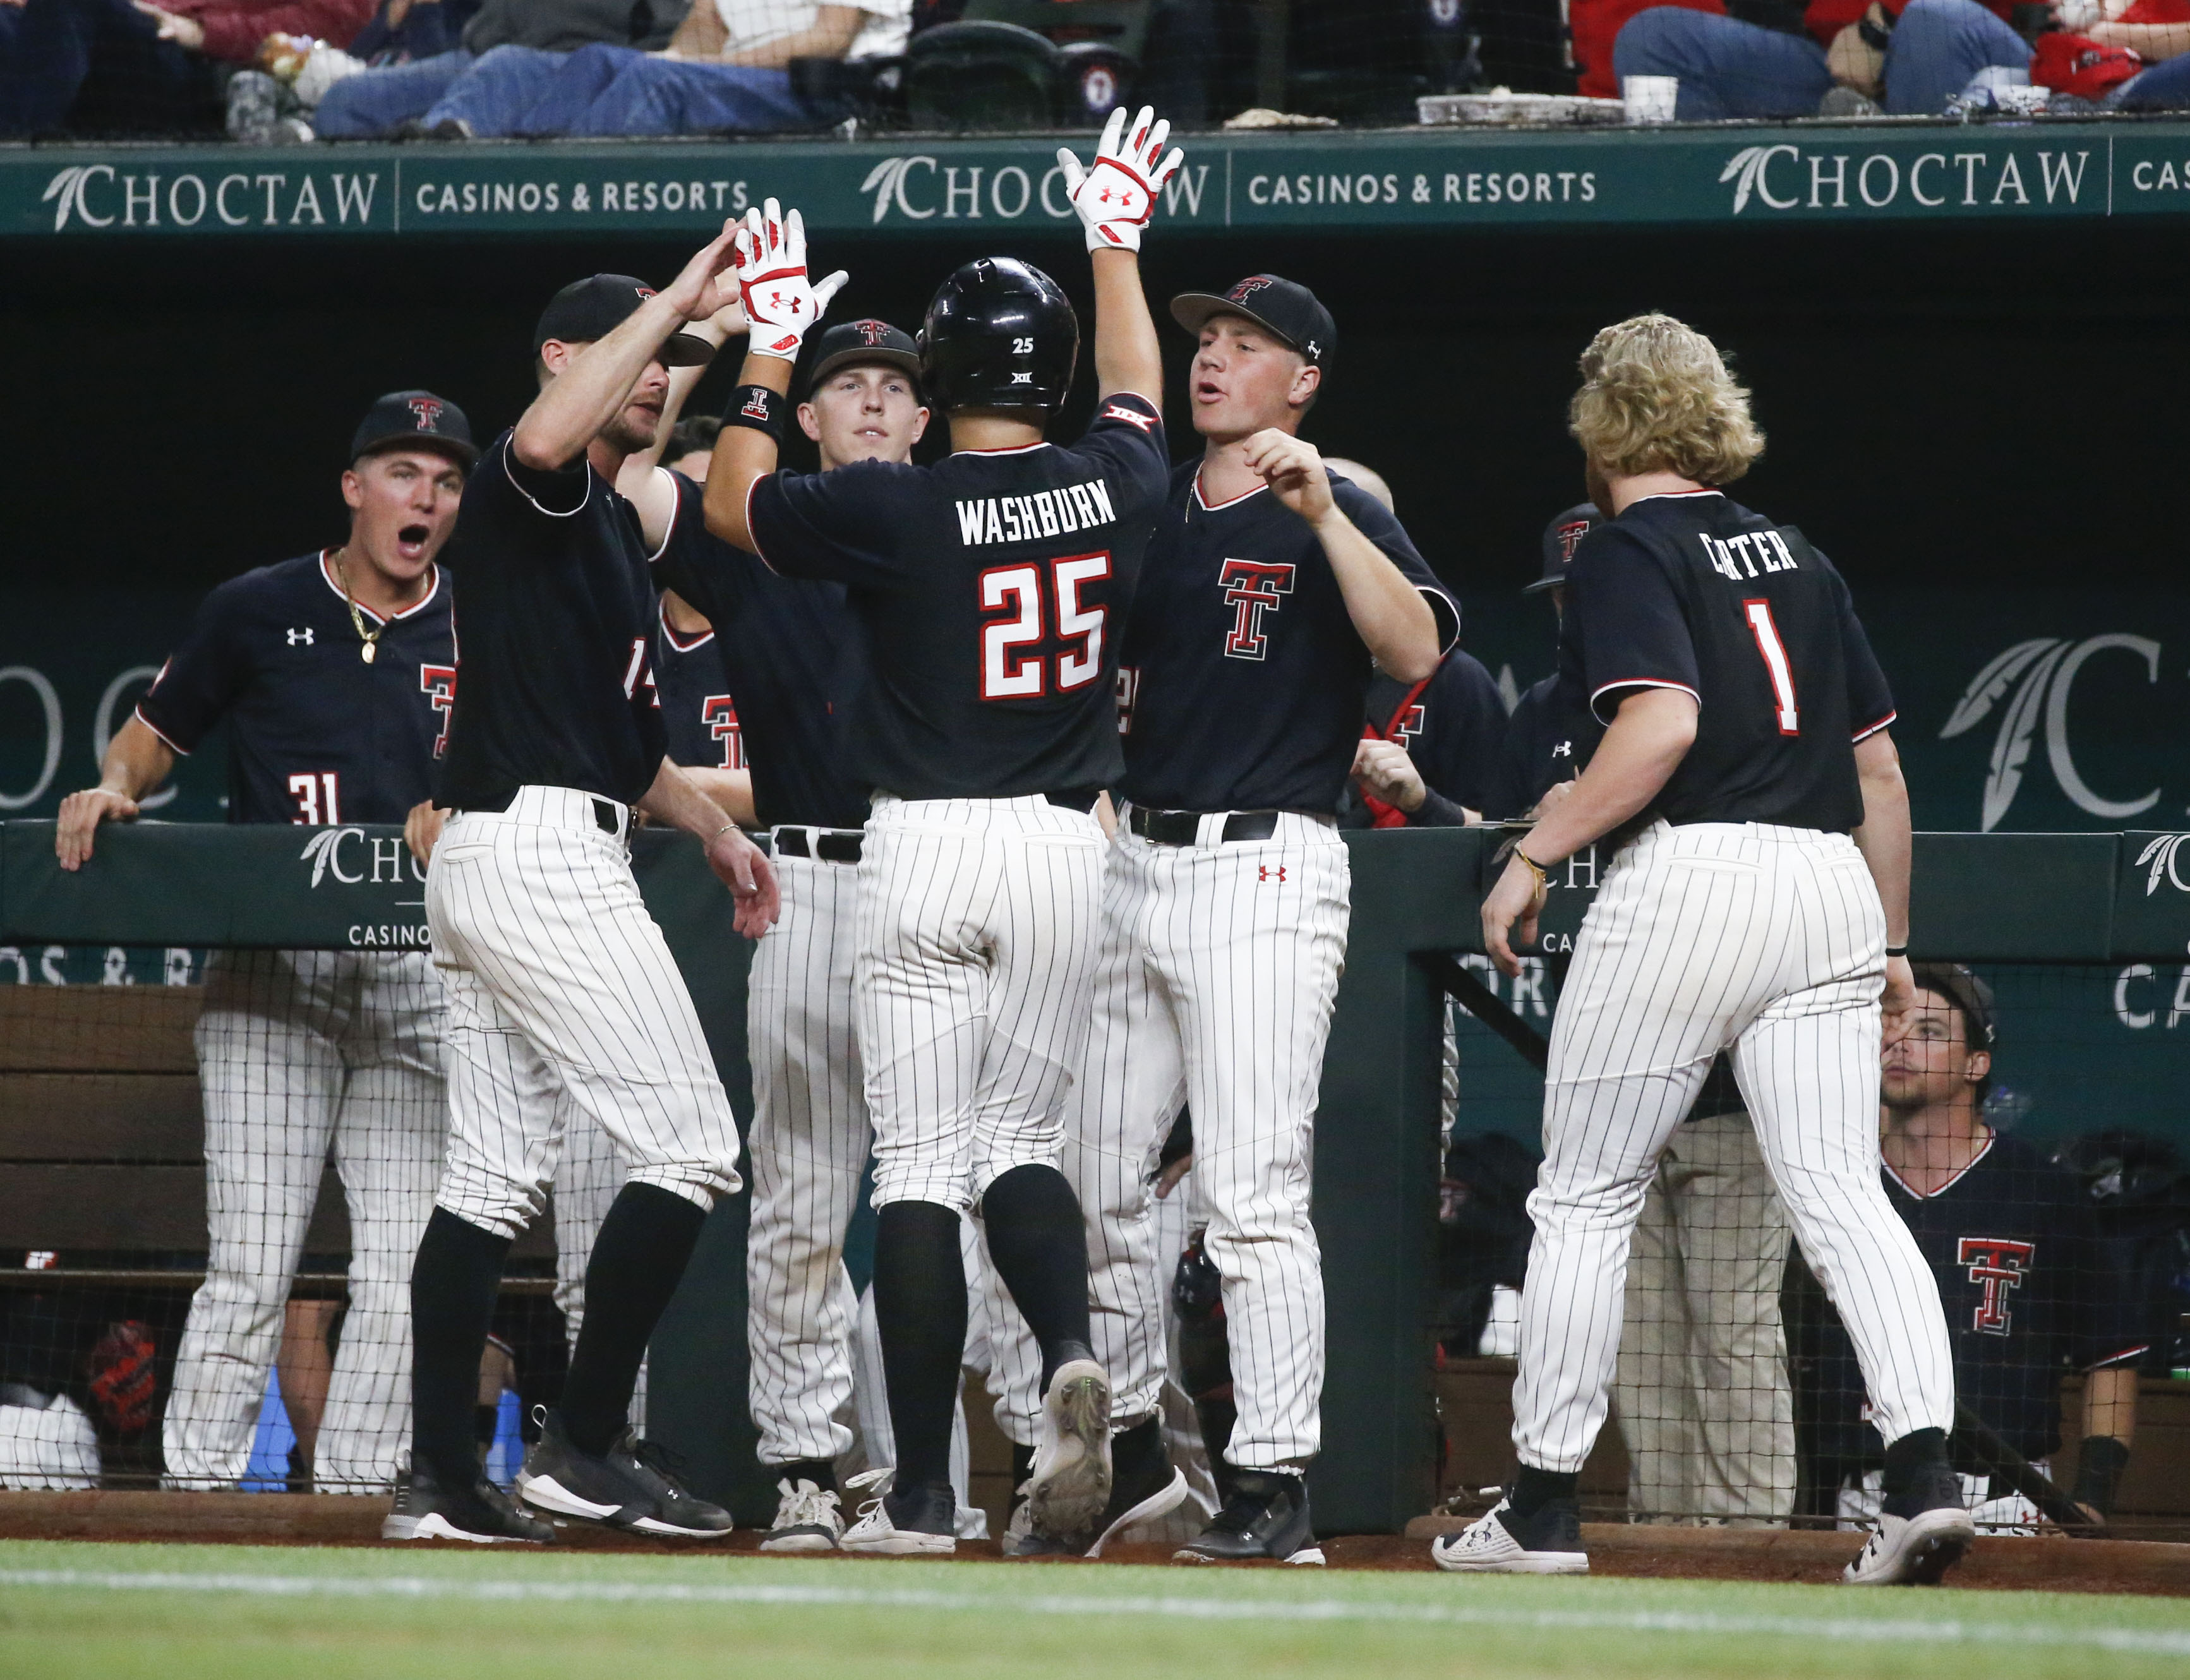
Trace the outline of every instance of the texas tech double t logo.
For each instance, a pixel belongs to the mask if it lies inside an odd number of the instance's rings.
[[[1264,612],[1276,610],[1294,586],[1296,567],[1292,563],[1274,564],[1226,558],[1222,565],[1219,580],[1227,602],[1234,607],[1235,619],[1226,638],[1224,650],[1226,656],[1261,661],[1267,656],[1268,641],[1262,624]]]
[[[1983,1286],[1983,1297],[1973,1316],[1972,1329],[1978,1333],[2005,1337],[2011,1333],[2011,1318],[2008,1291],[2021,1287],[2034,1255],[2034,1243],[2002,1239],[1965,1237],[1959,1240],[1957,1263],[1965,1268],[1971,1281]]]

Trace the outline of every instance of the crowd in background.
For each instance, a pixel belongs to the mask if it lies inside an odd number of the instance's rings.
[[[1410,121],[1415,94],[1491,86],[1617,99],[1627,77],[1675,77],[1679,120],[2170,109],[2190,105],[2190,0],[1324,0],[1289,8],[1282,75],[1273,81],[1261,38],[1269,11],[1249,0],[1127,0],[1116,23],[1090,30],[1042,0],[0,0],[0,137],[224,132],[255,144],[324,139],[770,133],[817,130],[856,118],[1031,128],[1099,122],[1115,103],[1152,98],[1188,123],[1227,120],[1275,97],[1288,111],[1387,121]],[[961,97],[905,101],[910,65],[925,89],[959,78]],[[1056,99],[1024,103],[1027,77],[1055,82]]]

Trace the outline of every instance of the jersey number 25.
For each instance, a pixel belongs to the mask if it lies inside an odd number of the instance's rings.
[[[1035,698],[1051,692],[1065,693],[1092,683],[1101,671],[1107,607],[1082,602],[1082,586],[1111,576],[1111,556],[1105,552],[990,568],[979,574],[979,605],[984,616],[982,628],[981,697],[985,701]],[[1058,642],[1053,669],[1039,645],[1053,638]]]

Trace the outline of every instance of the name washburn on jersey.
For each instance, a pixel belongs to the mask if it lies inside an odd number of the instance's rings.
[[[1138,395],[1106,398],[1079,443],[955,453],[930,467],[866,461],[812,476],[782,473],[756,482],[748,499],[748,523],[760,558],[778,573],[843,582],[865,655],[863,679],[848,697],[847,758],[862,785],[909,798],[1000,797],[1115,786],[1122,769],[1114,706],[1119,622],[1139,576],[1169,469],[1165,434],[1155,408]]]
[[[1668,687],[1690,694],[1699,703],[1696,740],[1655,801],[1652,813],[1672,823],[1758,822],[1847,833],[1862,822],[1863,807],[1852,746],[1895,720],[1892,695],[1839,572],[1794,526],[1777,525],[1712,490],[1645,497],[1582,538],[1569,572],[1560,644],[1560,678],[1608,724],[1625,695],[1642,688]]]

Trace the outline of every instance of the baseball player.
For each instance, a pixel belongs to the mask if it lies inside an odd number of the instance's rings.
[[[1553,785],[1574,780],[1593,751],[1604,727],[1582,698],[1568,694],[1557,669],[1523,692],[1508,718],[1498,770],[1488,797],[1487,814],[1508,820],[1536,814],[1538,803]],[[1563,511],[1546,525],[1541,542],[1542,573],[1523,593],[1547,596],[1557,622],[1564,623],[1566,575],[1579,542],[1603,518],[1594,504],[1585,502]]]
[[[1739,477],[1762,448],[1746,400],[1709,340],[1668,316],[1644,315],[1603,330],[1584,354],[1570,419],[1604,523],[1581,541],[1568,577],[1560,668],[1608,726],[1574,790],[1523,835],[1481,909],[1486,950],[1504,973],[1519,972],[1510,935],[1532,941],[1548,869],[1601,838],[1615,849],[1579,937],[1553,1028],[1546,1087],[1545,1163],[1529,1206],[1535,1227],[1524,1290],[1514,1409],[1518,1476],[1493,1513],[1433,1547],[1439,1567],[1461,1571],[1582,1573],[1576,1477],[1603,1419],[1618,1340],[1629,1236],[1659,1155],[1722,1051],[1728,1051],[1765,1157],[1806,1251],[1849,1325],[1886,1450],[1881,1523],[1845,1578],[1859,1585],[1937,1579],[1973,1535],[1945,1450],[1955,1383],[1937,1286],[1877,1182],[1875,1105],[1881,1007],[1897,1023],[1912,1002],[1905,951],[1909,835],[1907,795],[1889,732],[1893,704],[1840,576],[1796,531],[1741,508],[1716,487]]]
[[[508,1245],[536,1211],[556,1166],[563,1103],[573,1103],[610,1136],[631,1171],[594,1240],[586,1279],[587,1307],[559,1409],[548,1412],[516,1484],[525,1504],[559,1516],[656,1534],[721,1535],[730,1516],[687,1492],[626,1422],[645,1346],[716,1198],[737,1189],[735,1124],[684,984],[631,875],[627,843],[633,808],[695,834],[737,900],[737,930],[757,938],[774,918],[776,894],[766,860],[664,755],[664,733],[649,663],[655,611],[647,559],[695,521],[669,474],[649,474],[629,499],[615,487],[627,458],[654,444],[671,365],[705,362],[713,346],[679,329],[716,315],[731,235],[727,228],[660,294],[623,275],[593,275],[559,292],[535,327],[539,396],[486,452],[465,497],[454,539],[462,664],[437,802],[452,810],[428,870],[426,900],[435,959],[449,985],[450,1151],[413,1273],[414,1446],[385,1537],[543,1541],[552,1533],[479,1477],[468,1437],[472,1390]]]
[[[1126,809],[1107,871],[1094,1027],[1068,1113],[1066,1165],[1087,1212],[1097,1348],[1117,1388],[1116,1491],[1100,1524],[1072,1541],[1077,1549],[1174,1502],[1184,1490],[1162,1450],[1158,1402],[1167,1365],[1149,1187],[1158,1152],[1183,1100],[1194,1115],[1195,1209],[1208,1220],[1205,1251],[1220,1274],[1237,1415],[1217,1479],[1227,1503],[1179,1556],[1196,1562],[1266,1557],[1317,1562],[1302,1475],[1318,1450],[1324,1348],[1321,1270],[1309,1213],[1313,1115],[1347,928],[1348,866],[1334,816],[1360,740],[1372,662],[1410,686],[1429,678],[1456,633],[1459,616],[1396,520],[1368,495],[1328,473],[1297,430],[1325,379],[1336,336],[1330,314],[1305,287],[1264,274],[1216,293],[1173,298],[1172,316],[1200,340],[1189,383],[1203,457],[1174,473],[1120,657]]]
[[[1064,1100],[1086,1038],[1104,831],[1092,808],[1121,769],[1114,701],[1117,619],[1137,579],[1168,465],[1160,409],[1161,358],[1138,278],[1139,235],[1181,154],[1162,150],[1169,128],[1145,108],[1130,127],[1115,112],[1091,168],[1063,150],[1058,159],[1092,253],[1098,406],[1086,435],[1069,448],[1044,442],[1043,424],[1065,395],[1078,355],[1078,321],[1053,281],[1012,258],[979,258],[953,273],[931,302],[922,335],[923,389],[950,420],[954,454],[930,468],[866,460],[815,476],[772,475],[791,355],[813,314],[798,219],[780,224],[773,202],[740,242],[740,274],[756,349],[726,418],[706,495],[710,527],[782,573],[842,581],[865,639],[869,668],[848,714],[852,768],[875,791],[859,868],[854,977],[858,1041],[875,1133],[876,1295],[897,1455],[893,1480],[843,1538],[846,1550],[935,1553],[956,1549],[947,1456],[968,1312],[959,1219],[978,1201],[994,1267],[1041,1349],[1041,1429],[1026,1490],[1031,1522],[1044,1533],[1074,1534],[1099,1518],[1109,1496],[1109,1380],[1089,1349],[1087,1269],[1078,1205],[1058,1166]]]
[[[757,1107],[748,1141],[754,1189],[747,1257],[750,1408],[759,1433],[758,1459],[780,1484],[780,1507],[761,1545],[767,1551],[831,1550],[843,1532],[833,1461],[853,1444],[843,1422],[854,1382],[851,1340],[859,1309],[841,1260],[844,1234],[859,1196],[871,1135],[853,1014],[854,917],[868,792],[849,766],[843,715],[858,639],[843,583],[775,574],[746,550],[707,536],[669,548],[655,564],[666,600],[696,605],[719,638],[752,754],[750,806],[757,823],[769,828],[783,903],[780,922],[757,953],[748,980],[749,1035]],[[820,333],[797,421],[818,446],[824,474],[863,461],[904,463],[926,429],[914,340],[885,321],[862,319]]]
[[[218,952],[208,965],[206,1001],[194,1034],[205,1109],[208,1240],[207,1277],[193,1298],[162,1433],[167,1486],[233,1489],[246,1473],[261,1399],[281,1342],[285,1308],[331,1144],[350,1218],[349,1301],[316,1447],[314,1484],[322,1491],[379,1491],[394,1481],[405,1433],[411,1337],[404,1279],[428,1213],[445,1134],[441,989],[423,952]],[[55,839],[61,866],[77,870],[91,857],[97,823],[135,818],[142,799],[224,718],[229,723],[230,822],[310,825],[400,821],[426,799],[448,724],[455,667],[447,582],[436,565],[476,451],[462,411],[433,393],[411,389],[380,397],[357,427],[341,486],[351,518],[344,543],[237,577],[209,594],[184,641],[107,749],[99,786],[64,800]]]
[[[2147,1347],[2123,1272],[2096,1234],[2080,1181],[2021,1139],[1995,1132],[1982,1117],[1997,1033],[1990,988],[1963,968],[1926,963],[1915,967],[1915,1005],[1883,1047],[1881,1170],[1888,1200],[1909,1226],[1938,1285],[1953,1346],[1956,1388],[1965,1404],[2009,1446],[2042,1470],[2061,1444],[2060,1376],[2069,1368],[2085,1373],[2074,1499],[2096,1520],[2109,1515],[2136,1427],[2138,1364]],[[1856,1479],[1838,1496],[1844,1526],[1875,1518],[1880,1490],[1878,1435],[1862,1410],[1860,1377],[1845,1331],[1829,1323],[1818,1368],[1826,1456],[1857,1467]],[[1963,1496],[1980,1526],[2033,1528],[2041,1518],[2029,1501],[1977,1470],[1962,1476]]]

